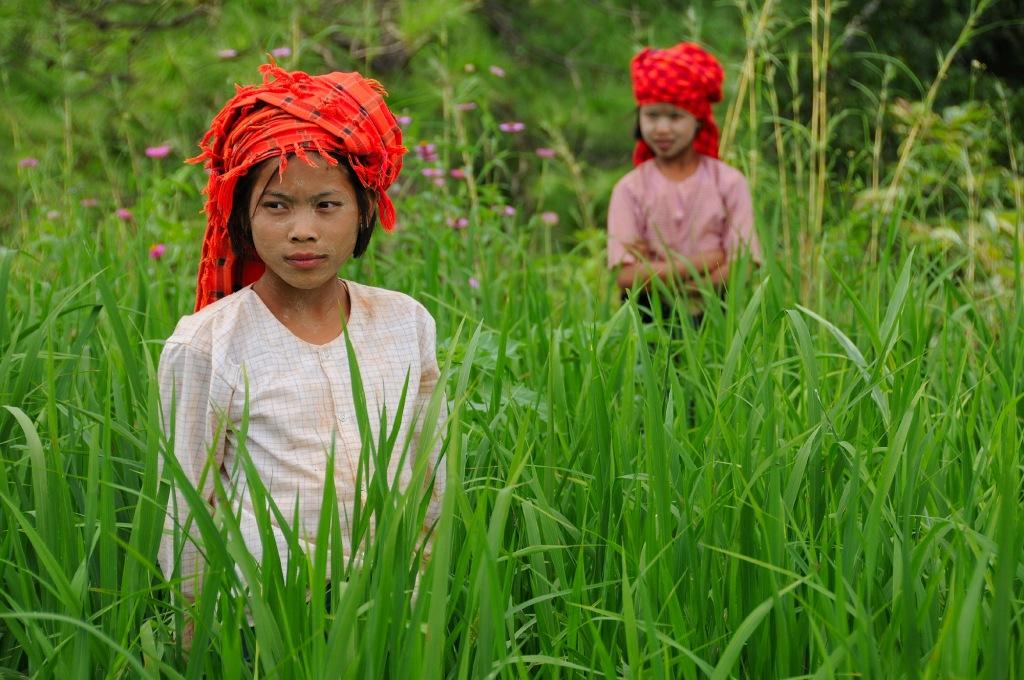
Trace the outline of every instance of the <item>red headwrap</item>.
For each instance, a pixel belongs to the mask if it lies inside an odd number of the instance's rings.
[[[208,223],[202,250],[197,289],[196,310],[259,279],[266,267],[256,254],[239,260],[231,248],[227,227],[236,183],[255,165],[271,157],[280,157],[280,171],[284,173],[288,154],[293,153],[310,164],[306,152],[316,152],[331,165],[338,163],[327,154],[334,152],[346,156],[361,185],[375,191],[381,224],[386,231],[394,229],[395,210],[386,190],[398,176],[404,152],[401,130],[382,97],[387,94],[381,85],[354,72],[336,72],[314,77],[300,71],[288,72],[272,63],[259,67],[264,79],[262,85],[238,87],[235,95],[216,116],[200,144],[202,153],[189,162],[204,162],[210,177],[205,192]]]
[[[659,103],[668,103],[684,109],[696,117],[701,124],[692,145],[697,152],[714,158],[718,158],[718,130],[714,120],[711,105],[722,100],[723,70],[715,57],[694,43],[680,43],[673,47],[661,50],[646,48],[635,55],[631,63],[631,72],[634,94],[638,106]],[[637,141],[633,156],[634,166],[654,157],[653,152],[642,139]]]

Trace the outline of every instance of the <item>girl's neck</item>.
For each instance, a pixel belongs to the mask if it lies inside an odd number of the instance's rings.
[[[297,337],[312,344],[325,344],[339,336],[350,316],[351,302],[347,285],[341,280],[336,278],[315,290],[299,290],[283,284],[272,276],[264,275],[251,287],[275,317]]]
[[[699,165],[700,156],[691,145],[685,151],[674,157],[669,159],[665,159],[655,156],[655,164],[660,173],[667,179],[671,181],[683,181],[695,173]]]

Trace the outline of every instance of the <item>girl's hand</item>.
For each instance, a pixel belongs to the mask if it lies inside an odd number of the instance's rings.
[[[181,644],[183,652],[187,655],[190,653],[195,635],[195,626],[194,619],[186,613],[185,620],[181,635]]]
[[[654,250],[648,242],[644,240],[638,240],[626,245],[626,252],[634,257],[641,262],[653,259],[655,254]]]
[[[724,271],[727,275],[728,267],[724,250],[711,251],[699,254],[690,258],[674,257],[670,260],[655,260],[648,244],[643,242],[632,245],[647,248],[648,256],[640,258],[638,262],[621,266],[616,277],[616,284],[623,289],[629,289],[638,284],[647,287],[655,277],[667,282],[673,280],[685,284],[701,279],[708,278],[715,285],[719,285],[717,275]]]

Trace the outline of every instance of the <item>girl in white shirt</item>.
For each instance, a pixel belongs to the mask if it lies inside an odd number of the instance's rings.
[[[159,378],[164,422],[177,466],[169,475],[175,486],[159,556],[165,575],[180,578],[183,595],[192,600],[203,583],[203,548],[187,487],[193,487],[215,517],[228,510],[237,520],[245,545],[258,562],[266,558],[260,513],[249,487],[254,473],[281,514],[268,513],[281,565],[296,557],[287,537],[296,537],[303,552],[312,556],[317,547],[327,473],[332,470],[344,547],[348,553],[352,517],[378,462],[360,454],[379,441],[382,427],[398,434],[386,470],[388,483],[406,486],[413,477],[433,485],[423,526],[427,531],[438,516],[445,475],[438,463],[440,422],[427,442],[421,429],[438,380],[434,320],[424,306],[403,294],[339,279],[336,272],[348,260],[365,252],[378,217],[387,232],[394,227],[395,213],[386,191],[401,169],[401,131],[383,99],[380,85],[355,73],[332,73],[316,77],[267,64],[262,85],[241,88],[215,118],[194,162],[204,162],[209,176],[206,210],[208,218],[194,314],[182,318],[160,354]],[[354,389],[349,359],[355,358],[361,380]],[[365,400],[366,419],[360,424],[358,403]]]

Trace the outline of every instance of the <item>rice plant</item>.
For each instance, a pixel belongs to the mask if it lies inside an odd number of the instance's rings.
[[[378,473],[393,456],[415,456],[387,430],[364,433],[360,471],[367,492],[354,508],[341,508],[336,488],[325,489],[316,550],[305,554],[289,521],[294,508],[276,506],[250,477],[264,542],[261,560],[247,552],[231,512],[212,514],[176,468],[160,423],[154,370],[162,341],[191,306],[199,238],[191,231],[201,199],[194,170],[138,172],[142,198],[127,221],[67,197],[57,218],[45,215],[46,196],[62,195],[64,177],[25,173],[20,216],[0,266],[0,677],[321,678],[325,677],[1012,678],[1024,673],[1024,514],[1020,452],[1024,449],[1024,305],[1019,137],[1007,114],[997,136],[1015,177],[1009,192],[978,188],[977,203],[1013,215],[1003,263],[1015,276],[990,287],[976,253],[913,247],[904,226],[933,207],[906,185],[918,159],[927,157],[923,128],[912,128],[898,154],[872,152],[876,128],[866,128],[867,155],[848,169],[869,187],[891,188],[878,212],[848,200],[834,166],[827,78],[831,27],[828,1],[811,3],[805,21],[813,44],[789,49],[790,30],[770,1],[749,10],[741,92],[727,117],[733,160],[751,176],[767,262],[759,269],[739,265],[723,295],[707,289],[707,319],[696,329],[678,319],[644,325],[632,303],[619,304],[592,229],[570,239],[534,214],[505,215],[496,199],[506,190],[496,130],[476,139],[452,113],[446,153],[465,160],[475,183],[455,191],[414,177],[397,201],[403,228],[374,238],[367,257],[346,266],[344,277],[410,292],[437,318],[443,388],[426,414],[427,431],[442,442],[448,480],[440,518],[429,538],[420,533],[428,478],[402,488]],[[185,491],[207,564],[195,603],[179,597],[180,576],[165,579],[155,560],[171,482]],[[805,51],[813,61],[812,114],[778,95]],[[877,127],[891,118],[884,95],[856,114]],[[273,526],[283,527],[289,560],[278,561]],[[337,516],[352,511],[352,536],[341,536]],[[470,216],[465,229],[446,226],[455,213]],[[944,188],[958,196],[958,177],[947,175]]]

